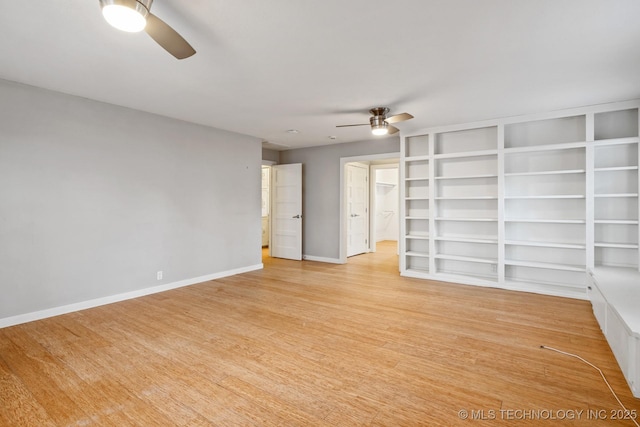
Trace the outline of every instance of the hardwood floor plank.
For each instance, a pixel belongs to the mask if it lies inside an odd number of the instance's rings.
[[[0,425],[20,425],[55,426],[54,422],[49,416],[44,408],[38,402],[19,377],[12,373],[2,358],[0,358],[0,388],[2,400],[2,404],[0,412]],[[0,339],[4,340],[4,337],[0,333]]]
[[[394,244],[381,242],[376,253],[352,257],[346,265],[264,258],[264,269],[0,330],[0,426],[65,425],[288,426],[497,426],[606,425],[606,421],[591,419],[519,419],[508,418],[512,410],[616,410],[618,406],[596,371],[574,359],[539,347],[543,344],[581,355],[601,368],[626,406],[640,412],[640,400],[633,398],[587,302],[546,296],[399,277]],[[460,410],[468,410],[469,420],[460,417]],[[615,425],[634,425],[623,420]]]

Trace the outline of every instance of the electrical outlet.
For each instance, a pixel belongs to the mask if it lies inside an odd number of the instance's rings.
[[[157,274],[157,279],[158,281],[163,279],[163,271],[158,271]]]

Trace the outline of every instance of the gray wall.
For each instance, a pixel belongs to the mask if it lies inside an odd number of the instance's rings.
[[[254,265],[261,264],[260,184],[261,144],[259,139],[0,80],[0,318],[23,314]],[[165,279],[157,282],[155,273],[161,269]]]
[[[262,151],[262,160],[272,161],[276,163],[279,163],[280,154],[279,151],[270,149],[263,148]]]
[[[340,158],[345,157],[400,152],[400,141],[398,136],[387,138],[316,147],[288,150],[280,152],[280,164],[303,163],[303,254],[320,257],[338,259],[339,255],[340,235]]]

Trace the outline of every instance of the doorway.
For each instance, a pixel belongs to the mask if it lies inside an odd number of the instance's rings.
[[[295,260],[302,260],[302,163],[278,165],[274,162],[263,160],[261,171],[261,234],[263,264],[266,258],[281,258]]]
[[[385,238],[385,246],[392,245],[396,248],[397,253],[400,220],[399,215],[399,159],[400,153],[387,153],[383,154],[342,158],[340,160],[340,246],[339,250],[341,263],[346,263],[349,257],[357,258],[358,254],[376,251],[377,242],[382,242]],[[349,187],[350,173],[357,166],[368,168],[368,183],[363,198],[367,199],[365,215],[366,221],[352,221],[361,214],[354,209],[359,201],[359,195],[351,194],[357,196],[355,202],[349,194],[355,191]],[[366,235],[366,242],[364,250],[352,251],[353,241],[356,237],[358,241],[363,239],[358,234]],[[365,227],[362,233],[350,231],[350,223]],[[384,172],[386,170],[394,170],[395,174]],[[395,235],[391,236],[394,230],[398,230]],[[395,178],[390,178],[392,174]]]
[[[270,240],[270,180],[271,166],[263,164],[261,170],[262,174],[261,179],[261,211],[262,219],[261,217],[262,229],[262,245],[263,251],[269,248]]]
[[[371,251],[376,252],[378,243],[384,242],[388,246],[394,243],[396,248],[396,253],[399,253],[399,230],[400,226],[399,213],[400,208],[399,199],[399,165],[397,164],[371,164],[371,173],[373,188],[374,200],[371,205],[374,222],[372,226],[371,241]]]

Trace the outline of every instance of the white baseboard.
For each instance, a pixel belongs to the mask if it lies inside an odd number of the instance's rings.
[[[255,265],[224,271],[207,275],[151,287],[129,292],[98,298],[76,303],[23,314],[4,318],[0,318],[0,328],[16,325],[55,316],[69,313],[126,300],[137,298],[143,296],[166,291],[208,281],[261,269],[263,268],[263,263]]]
[[[303,255],[303,260],[322,262],[326,263],[339,264],[344,264],[341,260],[337,258],[333,258],[321,257],[309,255]]]

